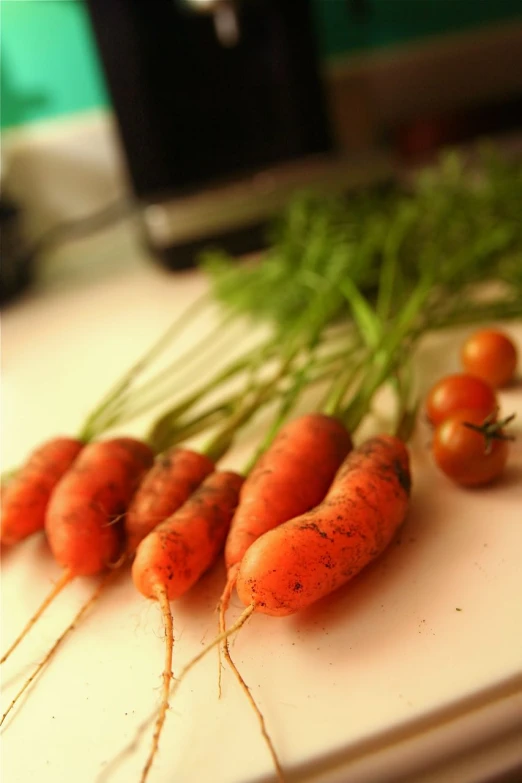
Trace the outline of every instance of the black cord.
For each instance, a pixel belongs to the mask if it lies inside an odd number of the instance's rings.
[[[20,231],[19,219],[20,211],[16,205],[3,200],[0,215],[2,226],[2,243],[0,247],[0,306],[17,297],[15,296],[31,283],[34,260],[44,252],[67,242],[89,236],[111,226],[136,211],[137,204],[127,196],[122,196],[100,209],[85,216],[60,222],[43,232],[41,236],[25,247]]]
[[[56,246],[68,241],[85,237],[104,229],[133,213],[136,209],[136,204],[126,196],[118,199],[96,211],[85,216],[60,222],[48,229],[37,239],[26,253],[31,257],[35,257],[51,247]]]

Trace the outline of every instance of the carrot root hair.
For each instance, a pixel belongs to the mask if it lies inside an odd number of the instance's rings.
[[[260,730],[272,758],[278,779],[281,783],[285,783],[285,777],[276,751],[270,736],[267,730],[264,717],[253,696],[249,688],[231,657],[226,630],[225,614],[229,604],[231,595],[236,582],[236,575],[226,584],[220,603],[220,635],[224,635],[222,646],[222,652],[224,657],[236,678],[256,716],[260,725]],[[221,665],[220,667],[220,677],[221,675]],[[221,687],[219,691],[221,694]]]
[[[159,742],[169,705],[170,686],[173,676],[172,667],[173,647],[174,643],[173,630],[173,620],[171,608],[165,585],[157,585],[155,591],[155,596],[159,603],[162,612],[165,630],[165,660],[163,676],[162,698],[156,721],[150,752],[141,774],[140,783],[145,783],[147,778],[159,746]]]
[[[172,698],[185,677],[196,664],[209,652],[215,647],[224,643],[223,650],[226,659],[235,675],[258,719],[263,737],[267,745],[275,767],[279,783],[285,783],[285,777],[272,741],[266,727],[265,720],[246,683],[232,660],[226,643],[230,637],[240,630],[256,609],[256,604],[252,602],[243,612],[238,619],[228,630],[224,630],[217,635],[214,640],[189,661],[181,671],[179,677],[175,679],[172,691]],[[224,612],[221,618],[221,609],[225,605],[223,598],[228,592],[227,588],[230,584],[230,594],[235,584],[235,579],[227,583],[222,597],[220,609],[220,626],[224,619]]]
[[[225,635],[229,637],[242,627],[256,608],[256,604],[251,604],[243,613],[239,618],[234,625],[229,628],[224,634],[220,634],[206,647],[195,657],[185,665],[178,678],[172,677],[172,681],[169,690],[170,698],[171,702],[181,682],[193,667],[212,649],[221,643]],[[126,745],[110,763],[111,769],[114,769],[128,753],[132,752],[136,747],[143,733],[156,717],[156,724],[158,720],[158,714],[156,709],[140,725],[133,740]],[[145,773],[149,770],[145,767],[142,774],[142,781]]]
[[[42,661],[37,665],[32,674],[28,677],[7,708],[0,721],[1,727],[7,717],[21,697],[54,655],[62,643],[68,635],[76,626],[85,614],[98,599],[109,583],[114,576],[113,571],[105,576],[91,596],[81,607],[72,620],[48,651]]]
[[[0,660],[0,664],[4,663],[25,637],[33,626],[52,602],[59,594],[73,579],[73,575],[69,570],[65,570],[52,589],[41,604],[37,610],[26,624],[18,636],[4,654]]]
[[[203,658],[215,647],[238,631],[245,624],[256,608],[256,604],[252,603],[246,608],[235,623],[227,630],[219,634],[204,648],[185,665],[176,679],[175,677],[171,692],[171,698],[175,694],[178,688],[185,677],[199,661]]]
[[[219,621],[218,631],[220,635],[226,632],[226,622],[225,618],[230,602],[231,596],[235,586],[236,578],[235,573],[232,578],[228,579],[218,605]],[[222,660],[221,655],[223,654],[227,660],[229,656],[228,641],[228,636],[218,648],[218,698],[221,698],[222,692]]]

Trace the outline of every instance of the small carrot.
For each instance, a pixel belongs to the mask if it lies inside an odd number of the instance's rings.
[[[131,438],[117,438],[88,444],[74,465],[57,486],[50,502],[46,519],[45,528],[50,547],[55,559],[72,577],[94,575],[115,562],[121,553],[122,541],[122,525],[113,524],[122,518],[139,484],[152,463],[153,455],[149,446],[142,442]]]
[[[83,442],[75,438],[57,437],[42,444],[31,453],[26,461],[2,490],[2,516],[0,532],[0,543],[10,547],[44,528],[45,516],[48,503],[55,486],[70,467],[84,446]]]
[[[132,575],[135,586],[147,598],[158,601],[163,615],[166,632],[166,645],[162,700],[156,723],[151,750],[142,774],[141,781],[145,781],[158,748],[161,731],[165,721],[172,675],[173,620],[169,602],[186,593],[216,560],[223,546],[233,513],[237,505],[239,491],[244,478],[232,471],[215,471],[209,474],[196,491],[180,509],[154,529],[138,546],[132,569]]]
[[[53,556],[63,570],[59,580],[2,658],[0,664],[5,661],[60,591],[77,576],[91,576],[114,564],[120,555],[123,541],[120,521],[141,479],[153,461],[153,453],[146,444],[134,439],[122,437],[88,444],[56,486],[48,504],[45,525],[46,534]]]
[[[214,462],[204,454],[183,448],[173,448],[159,455],[154,464],[145,477],[130,504],[125,519],[125,530],[127,541],[127,551],[130,555],[135,552],[139,544],[155,527],[166,519],[184,503],[201,483],[215,468]]]
[[[276,616],[289,615],[307,607],[347,582],[385,550],[406,515],[409,501],[410,477],[408,452],[402,441],[394,436],[373,437],[350,454],[340,468],[323,502],[309,512],[287,522],[266,534],[247,550],[239,570],[236,589],[242,603],[260,613]]]

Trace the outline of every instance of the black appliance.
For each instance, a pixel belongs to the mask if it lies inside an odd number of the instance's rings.
[[[153,251],[172,269],[191,266],[202,248],[213,243],[236,253],[245,253],[262,247],[265,222],[297,188],[340,178],[343,173],[331,159],[332,144],[318,62],[310,2],[302,0],[86,0],[116,117],[132,184],[139,203],[146,238]]]

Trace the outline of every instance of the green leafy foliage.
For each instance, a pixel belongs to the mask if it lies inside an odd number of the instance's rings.
[[[323,304],[315,329],[345,317],[355,317],[355,321],[371,328],[367,310],[361,309],[361,295],[367,298],[384,324],[397,316],[422,279],[431,278],[431,292],[424,310],[418,317],[419,329],[481,317],[470,300],[470,291],[479,284],[492,281],[507,283],[495,303],[499,316],[522,314],[522,163],[505,160],[488,148],[471,164],[455,153],[446,153],[435,167],[421,171],[410,185],[369,190],[342,197],[327,198],[308,193],[298,195],[270,229],[271,245],[260,261],[241,263],[223,253],[207,253],[202,262],[211,280],[214,295],[230,310],[272,323],[284,332],[297,323],[311,303],[319,298]],[[483,312],[492,313],[491,302]]]

